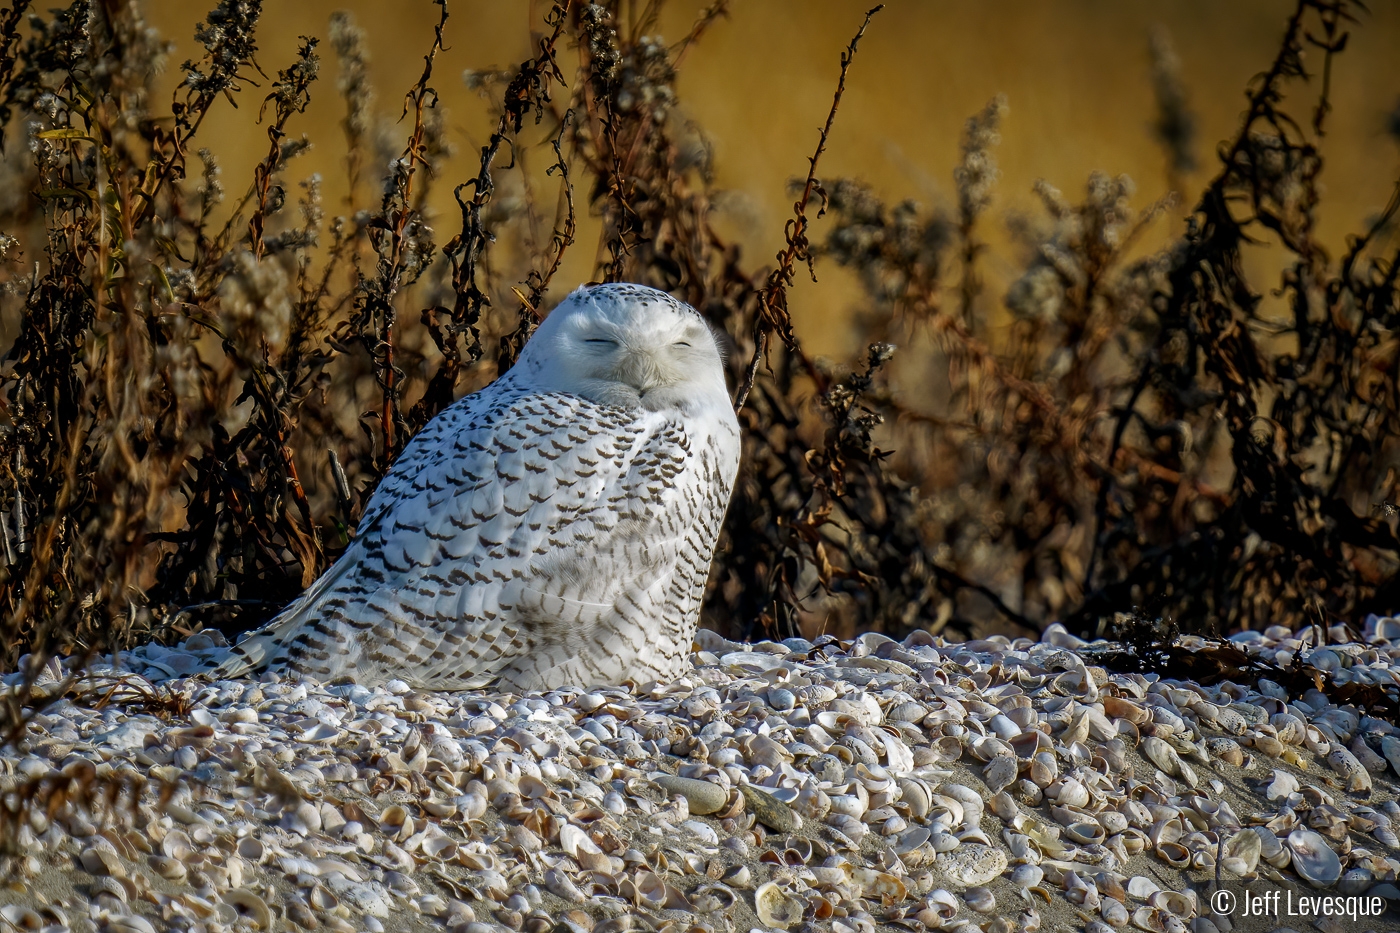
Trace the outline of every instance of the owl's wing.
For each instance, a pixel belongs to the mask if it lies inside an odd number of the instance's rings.
[[[483,685],[516,656],[549,645],[564,651],[630,594],[665,583],[688,523],[675,480],[691,460],[689,440],[680,424],[653,412],[609,407],[566,394],[528,394],[518,391],[471,396],[449,409],[415,437],[371,499],[354,544],[308,593],[268,627],[235,648],[251,665],[284,663],[319,677],[370,666],[421,682]]]

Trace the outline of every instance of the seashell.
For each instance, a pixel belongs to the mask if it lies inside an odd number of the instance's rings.
[[[1366,770],[1374,775],[1382,775],[1386,769],[1386,759],[1376,753],[1374,749],[1358,734],[1347,747]]]
[[[1348,819],[1333,807],[1324,805],[1313,808],[1308,814],[1308,826],[1326,837],[1339,841],[1347,837],[1348,825]]]
[[[1028,760],[1041,750],[1048,750],[1048,740],[1043,732],[1035,728],[1008,739],[1008,742],[1017,758],[1022,761]]]
[[[738,896],[731,888],[723,884],[712,884],[699,887],[692,894],[690,899],[695,910],[700,914],[727,913],[738,901]]]
[[[990,809],[999,818],[1008,823],[1012,823],[1021,813],[1020,809],[1009,793],[1004,791],[993,796],[989,802]]]
[[[1185,766],[1176,750],[1168,743],[1162,739],[1155,736],[1148,736],[1142,740],[1139,751],[1163,772],[1170,776],[1186,778],[1183,772]],[[1188,784],[1196,782],[1188,780]]]
[[[435,834],[423,840],[418,850],[431,857],[448,862],[456,857],[457,846],[448,836]]]
[[[874,794],[892,790],[897,783],[887,770],[878,765],[867,765],[863,763],[858,763],[855,768],[856,780],[870,793]]]
[[[710,825],[698,820],[687,820],[681,824],[704,843],[710,846],[717,846],[719,842],[718,834]]]
[[[249,890],[240,888],[224,892],[221,896],[223,902],[234,909],[236,916],[260,930],[271,930],[273,921],[271,911],[261,897]]]
[[[1184,920],[1188,920],[1196,914],[1196,905],[1193,897],[1182,892],[1174,891],[1159,891],[1151,895],[1148,900],[1150,905]]]
[[[624,897],[628,896],[628,888],[631,888],[631,898],[636,906],[654,910],[671,909],[686,910],[693,909],[693,906],[683,893],[665,881],[663,877],[653,872],[641,871],[635,874],[633,878],[619,885],[619,891]]]
[[[1215,715],[1215,724],[1222,730],[1231,735],[1242,735],[1249,727],[1249,721],[1234,708],[1217,708]]]
[[[470,792],[454,798],[453,803],[461,818],[466,821],[480,819],[485,813],[488,803],[484,794]]]
[[[0,916],[13,927],[22,931],[38,931],[45,927],[44,917],[32,909],[16,904],[7,904],[0,907]]]
[[[1031,806],[1036,806],[1040,804],[1043,798],[1043,792],[1040,786],[1028,779],[1022,778],[1012,788],[1014,798]]]
[[[1284,844],[1272,830],[1264,826],[1255,826],[1248,829],[1258,835],[1261,843],[1260,858],[1268,864],[1276,868],[1283,868],[1288,866],[1292,857],[1290,848]]]
[[[1062,745],[1069,746],[1082,743],[1088,738],[1089,732],[1088,710],[1082,709],[1073,717],[1070,723],[1060,734],[1059,740]]]
[[[1105,838],[1105,829],[1100,823],[1096,822],[1081,821],[1068,824],[1065,828],[1064,834],[1077,843],[1085,845],[1093,845],[1102,843]]]
[[[991,841],[979,827],[969,826],[964,826],[956,831],[955,836],[959,840],[959,844],[974,843],[986,846],[991,845]]]
[[[792,865],[805,865],[813,860],[815,849],[812,840],[804,838],[788,838],[782,842],[784,856],[781,863]]]
[[[815,748],[821,753],[826,753],[835,744],[835,739],[820,724],[812,723],[803,730],[802,737],[805,743]]]
[[[1073,871],[1065,872],[1064,884],[1065,895],[1068,900],[1089,910],[1096,910],[1099,906],[1100,900],[1096,885],[1092,881],[1086,882]]]
[[[957,848],[961,842],[955,835],[945,832],[931,834],[929,841],[932,849],[937,853],[950,852]]]
[[[1010,875],[1011,882],[1021,888],[1028,888],[1040,884],[1044,877],[1044,870],[1037,865],[1023,864],[1016,867]]]
[[[413,822],[406,809],[402,805],[394,804],[385,808],[378,820],[380,829],[392,836],[405,838],[413,833]]]
[[[1005,871],[1008,861],[1005,853],[998,848],[970,842],[948,852],[939,854],[935,862],[935,867],[956,886],[966,888],[987,884]]]
[[[1335,745],[1327,755],[1327,763],[1344,780],[1346,790],[1355,793],[1369,793],[1372,788],[1372,780],[1368,771],[1351,751],[1340,745]]]
[[[870,828],[859,819],[845,814],[834,814],[828,817],[827,824],[832,830],[840,833],[858,846]]]
[[[867,808],[867,800],[858,795],[852,794],[843,794],[830,796],[831,804],[829,814],[841,814],[858,819],[863,816]]]
[[[1036,752],[1033,757],[1028,771],[1029,779],[1034,785],[1040,788],[1046,788],[1058,778],[1058,763],[1053,754],[1047,751]]]
[[[1206,740],[1206,749],[1211,756],[1235,767],[1241,766],[1243,762],[1243,751],[1238,742],[1228,738],[1219,737]]]
[[[1338,890],[1345,895],[1356,896],[1368,891],[1375,881],[1375,876],[1373,872],[1364,868],[1353,868],[1344,873],[1338,884]]]
[[[983,779],[992,795],[999,793],[1014,782],[1018,775],[1018,762],[1013,753],[995,756],[983,769]]]
[[[1157,908],[1146,906],[1136,909],[1132,914],[1132,922],[1135,927],[1148,933],[1177,933],[1186,929],[1178,919]]]
[[[178,883],[185,880],[188,873],[184,862],[170,857],[152,855],[149,860],[153,869],[164,878]]]
[[[541,779],[529,774],[525,774],[520,777],[517,785],[519,794],[526,799],[540,799],[555,796],[550,787]]]
[[[957,737],[945,735],[935,740],[930,747],[940,761],[951,762],[961,759],[964,750],[962,745]]]
[[[997,737],[1005,741],[1009,741],[1022,733],[1022,728],[1003,713],[998,713],[987,721],[987,725]]]
[[[792,691],[785,688],[775,688],[768,691],[767,697],[770,707],[777,711],[785,711],[793,709],[796,704],[796,696]]]
[[[1231,835],[1226,841],[1221,865],[1222,869],[1241,876],[1246,876],[1254,873],[1262,851],[1261,836],[1250,828]]]
[[[1113,897],[1103,897],[1100,904],[1100,913],[1104,922],[1113,927],[1121,927],[1129,922],[1129,914],[1124,903]]]
[[[327,911],[334,910],[339,904],[339,899],[323,885],[319,884],[313,886],[308,894],[307,900],[312,907],[320,911]]]
[[[1003,755],[1010,755],[1014,758],[1014,752],[1007,743],[993,736],[982,736],[975,739],[967,748],[975,758],[983,763],[990,762],[993,758]]]
[[[943,783],[937,789],[937,794],[954,799],[962,805],[963,811],[962,823],[969,825],[975,825],[980,822],[981,816],[984,806],[983,796],[964,785],[953,783]]]
[[[954,918],[958,912],[960,906],[958,898],[954,894],[942,888],[931,891],[927,896],[925,902],[926,909],[932,911],[944,923]],[[932,925],[924,921],[928,925]]]
[[[751,873],[748,867],[744,865],[738,865],[727,869],[723,874],[721,880],[732,887],[747,888],[751,882]]]
[[[1285,799],[1291,795],[1298,792],[1299,787],[1297,779],[1290,774],[1280,770],[1274,770],[1270,782],[1264,787],[1265,798],[1271,802]]]
[[[104,875],[119,879],[127,877],[127,870],[111,844],[99,836],[98,841],[101,845],[95,845],[84,850],[79,857],[81,863],[86,871],[94,875]]]
[[[863,819],[873,827],[886,821],[897,815],[893,807],[887,806],[882,806],[868,810]]]
[[[901,835],[894,847],[894,851],[898,854],[907,854],[930,842],[932,835],[931,831],[926,827],[916,827]]]
[[[861,896],[898,901],[905,899],[908,893],[906,884],[893,874],[869,868],[862,867],[853,869],[849,872],[852,885],[858,888]]]
[[[976,912],[989,914],[996,910],[996,899],[990,890],[982,886],[969,888],[964,894],[963,898],[968,907]]]
[[[1138,704],[1123,698],[1111,696],[1101,698],[1105,716],[1117,719],[1124,719],[1139,726],[1151,720],[1151,713]]]
[[[1178,868],[1183,868],[1191,864],[1191,852],[1182,844],[1175,842],[1162,842],[1157,844],[1154,850],[1158,857],[1172,866]]]
[[[1038,852],[1054,858],[1062,858],[1067,851],[1065,846],[1058,840],[1058,831],[1036,822],[1029,821],[1022,827],[1025,833],[1035,845]]]
[[[1095,765],[1097,770],[1107,772],[1119,773],[1125,770],[1127,762],[1126,754],[1127,750],[1125,743],[1120,738],[1114,738],[1096,747],[1095,752],[1096,757],[1103,760],[1104,767]]]
[[[1046,788],[1047,795],[1053,797],[1061,806],[1078,808],[1086,806],[1089,802],[1090,796],[1088,789],[1083,783],[1073,778],[1066,778],[1055,784],[1053,784]]]
[[[130,896],[125,883],[109,876],[98,876],[89,886],[89,894],[92,899],[96,900],[99,894],[106,894],[111,896],[121,903],[126,904]]]
[[[1174,810],[1168,810],[1160,815],[1167,817],[1153,823],[1147,834],[1150,840],[1154,845],[1166,842],[1178,842],[1185,833],[1182,817]]]
[[[1097,814],[1098,821],[1102,826],[1106,834],[1110,836],[1120,834],[1129,828],[1128,818],[1120,812],[1113,810],[1104,810]]]
[[[768,927],[787,928],[801,920],[804,906],[800,900],[783,892],[775,882],[768,882],[757,889],[754,894],[755,911],[761,923]]]
[[[1143,876],[1135,876],[1129,879],[1127,886],[1127,893],[1133,897],[1144,900],[1149,898],[1160,890],[1157,884],[1150,879]]]
[[[932,794],[931,809],[936,823],[943,827],[953,826],[962,824],[966,818],[966,811],[963,803],[956,799],[942,794]]]
[[[923,820],[930,812],[932,801],[932,794],[927,785],[922,781],[910,778],[900,778],[898,782],[901,792],[901,799],[908,807],[910,816],[917,820]]]
[[[1382,754],[1389,763],[1391,768],[1396,774],[1400,776],[1400,738],[1389,735],[1383,735],[1380,740]]]
[[[1292,854],[1291,864],[1298,875],[1315,887],[1322,888],[1335,884],[1341,877],[1341,862],[1337,855],[1320,835],[1310,830],[1296,829],[1287,837],[1287,845]]]
[[[583,903],[587,898],[574,882],[564,873],[556,869],[549,869],[544,876],[545,886],[550,892],[567,901],[574,903]]]
[[[1103,896],[1114,898],[1122,902],[1126,902],[1128,896],[1125,886],[1126,879],[1112,872],[1102,871],[1095,875],[1095,883]]]
[[[928,714],[928,709],[919,703],[910,701],[893,704],[886,715],[886,719],[890,721],[917,724],[923,720]]]
[[[1251,744],[1254,749],[1271,758],[1279,758],[1285,753],[1287,746],[1277,737],[1264,734],[1253,736]]]
[[[188,861],[193,855],[193,842],[185,831],[178,829],[171,829],[159,843],[160,851],[167,857],[182,861]]]

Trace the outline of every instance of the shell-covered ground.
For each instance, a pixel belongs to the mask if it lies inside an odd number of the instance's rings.
[[[0,930],[220,933],[253,929],[566,933],[793,931],[1174,931],[1397,929],[1400,729],[1311,689],[1298,697],[1258,674],[1207,686],[1097,667],[1095,649],[1053,628],[1041,642],[1000,638],[954,644],[919,633],[902,643],[872,634],[847,642],[733,644],[702,631],[690,674],[674,682],[529,695],[420,692],[399,681],[380,686],[183,678],[213,641],[198,635],[180,652],[151,647],[100,665],[74,685],[56,663],[39,693],[65,694],[33,717],[21,747],[0,752],[0,830],[7,880],[0,892]],[[1400,684],[1400,622],[1371,619],[1363,641],[1317,647],[1282,629],[1234,639],[1260,665],[1304,663],[1327,676],[1318,686]],[[1245,884],[1285,895],[1256,901],[1250,917]]]

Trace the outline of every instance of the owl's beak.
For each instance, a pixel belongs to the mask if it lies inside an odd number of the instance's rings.
[[[636,389],[640,395],[653,389],[671,384],[672,380],[668,379],[657,353],[648,348],[628,346],[625,361],[618,372],[619,380]]]

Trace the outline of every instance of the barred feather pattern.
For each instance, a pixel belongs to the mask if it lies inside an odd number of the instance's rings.
[[[413,438],[371,498],[350,549],[300,599],[264,628],[241,640],[212,674],[223,678],[265,668],[326,680],[347,674],[363,684],[398,678],[421,688],[458,689],[493,686],[518,691],[670,679],[682,672],[697,626],[711,559],[738,467],[738,426],[731,410],[686,404],[647,407],[642,381],[637,403],[605,386],[585,394],[547,389],[549,353],[536,352],[499,381],[449,407]],[[695,313],[662,294],[668,313]],[[621,312],[594,294],[610,321]],[[654,339],[624,352],[655,352]]]

